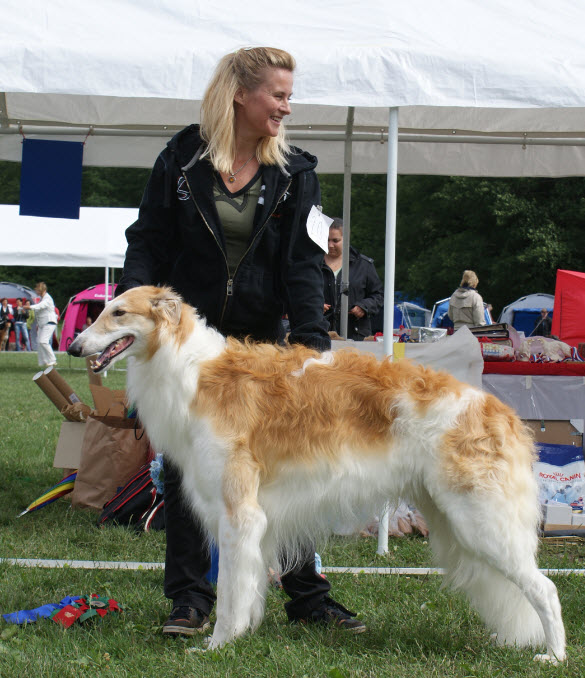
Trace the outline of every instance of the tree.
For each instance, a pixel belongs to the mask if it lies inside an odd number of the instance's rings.
[[[422,294],[429,306],[439,299],[450,295],[459,282],[463,270],[469,268],[475,270],[480,280],[480,291],[485,301],[492,302],[496,311],[523,294],[535,292],[554,293],[557,268],[580,270],[585,269],[585,178],[551,179],[475,179],[456,177],[400,177],[399,188],[397,243],[397,286],[403,282],[405,291]]]

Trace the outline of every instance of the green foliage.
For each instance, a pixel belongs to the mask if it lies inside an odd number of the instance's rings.
[[[81,204],[85,206],[102,207],[138,207],[151,170],[132,168],[109,168],[87,167],[83,169]]]
[[[0,204],[19,204],[20,198],[20,174],[21,164],[13,162],[0,161]]]
[[[508,179],[420,176],[399,176],[398,182],[396,262],[396,288],[413,297],[423,297],[430,308],[435,301],[450,295],[459,284],[463,270],[470,268],[477,272],[480,280],[479,290],[485,301],[492,303],[496,317],[504,306],[522,295],[534,292],[554,293],[556,269],[585,270],[585,178],[543,179]],[[379,175],[355,175],[352,182],[351,225],[351,243],[375,259],[379,274],[383,276],[384,262],[385,205],[386,177]],[[343,177],[326,175],[321,177],[324,212],[341,216]]]
[[[524,294],[535,292],[554,293],[557,269],[585,270],[585,178],[555,179],[473,179],[457,177],[400,177],[398,195],[397,262],[397,288],[424,295],[428,305],[439,299],[450,295],[459,282],[464,269],[475,269],[480,280],[479,290],[485,301],[492,303],[497,314],[509,303]]]

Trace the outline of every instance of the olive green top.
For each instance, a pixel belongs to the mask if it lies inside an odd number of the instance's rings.
[[[262,184],[262,178],[260,170],[245,187],[233,194],[228,191],[221,179],[216,177],[213,190],[214,198],[219,218],[223,228],[226,247],[226,253],[230,274],[234,274],[238,264],[243,257],[248,247],[254,223],[254,219]]]

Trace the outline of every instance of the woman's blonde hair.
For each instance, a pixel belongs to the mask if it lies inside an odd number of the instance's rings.
[[[280,68],[293,72],[296,65],[294,58],[287,51],[266,47],[240,49],[223,57],[219,63],[204,95],[201,106],[200,129],[201,135],[207,146],[203,156],[208,155],[212,164],[217,171],[228,173],[233,171],[232,164],[236,154],[235,131],[235,108],[234,97],[239,89],[253,90],[263,82],[266,68]],[[281,124],[277,137],[263,137],[258,144],[256,156],[260,164],[284,166],[286,153],[290,150],[285,138],[284,124]]]
[[[45,282],[38,282],[35,287],[35,291],[38,291],[41,295],[47,292],[47,286]]]
[[[464,270],[461,282],[461,286],[466,286],[476,288],[479,282],[479,280],[475,272],[471,270]]]

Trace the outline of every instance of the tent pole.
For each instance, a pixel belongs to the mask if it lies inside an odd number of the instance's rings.
[[[388,161],[386,207],[385,259],[383,347],[385,355],[392,359],[393,353],[393,327],[395,284],[396,207],[397,201],[398,125],[398,108],[389,108],[388,147]],[[379,520],[378,543],[377,554],[382,555],[388,552],[388,515],[389,507],[387,503]]]
[[[349,106],[347,114],[344,153],[344,176],[343,199],[343,233],[341,294],[340,317],[340,334],[346,340],[348,336],[348,305],[349,283],[349,253],[351,230],[351,193],[352,171],[352,136],[354,120],[354,107]]]
[[[109,283],[109,269],[106,265],[105,270],[105,295],[104,304],[108,303]]]

